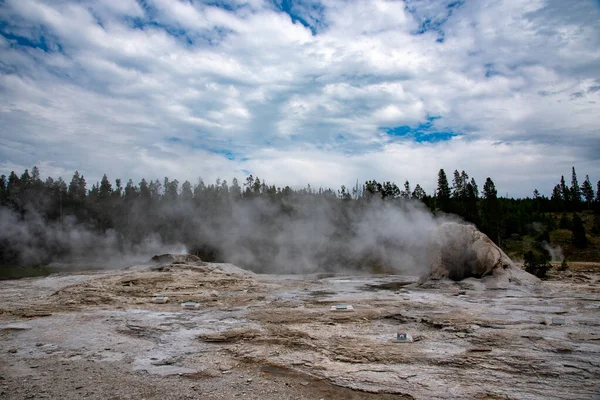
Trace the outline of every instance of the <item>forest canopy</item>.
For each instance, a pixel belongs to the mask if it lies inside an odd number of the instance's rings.
[[[327,266],[353,266],[368,265],[372,269],[384,269],[400,260],[407,265],[418,264],[418,251],[407,251],[407,243],[393,242],[406,232],[417,237],[422,233],[416,226],[428,226],[435,217],[454,215],[475,225],[502,248],[512,239],[528,235],[534,237],[539,250],[549,241],[549,233],[557,228],[572,230],[574,247],[581,248],[588,246],[587,233],[599,235],[600,181],[594,186],[587,175],[580,185],[574,167],[571,172],[571,184],[561,176],[548,199],[534,189],[531,197],[516,199],[499,197],[493,181],[489,176],[481,188],[467,172],[455,170],[449,178],[443,169],[439,170],[437,189],[429,196],[418,183],[413,186],[406,180],[400,187],[395,182],[370,180],[350,188],[342,186],[337,190],[307,187],[300,189],[272,185],[250,174],[241,184],[236,178],[207,184],[200,178],[196,184],[171,178],[123,182],[120,178],[112,182],[105,174],[100,182],[89,185],[77,170],[68,182],[59,177],[41,180],[39,168],[33,167],[31,171],[0,176],[0,265],[38,265],[60,260],[102,259],[127,253],[150,257],[145,252],[164,246],[181,245],[206,260],[235,262],[258,271],[272,270],[272,263],[307,264],[303,266],[289,265],[285,270],[292,273],[296,267],[304,270]],[[587,231],[580,214],[593,215],[593,227]],[[349,242],[361,251],[348,251]],[[560,223],[556,222],[555,213],[561,214]],[[378,251],[369,252],[369,242]],[[388,226],[393,219],[398,227]]]

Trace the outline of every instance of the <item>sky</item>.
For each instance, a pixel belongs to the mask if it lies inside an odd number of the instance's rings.
[[[576,168],[580,184],[588,173],[595,187],[600,171],[600,0],[354,0],[213,0],[0,0],[0,174],[38,166],[43,176],[62,177],[69,182],[76,169],[86,177],[88,188],[106,173],[111,180],[171,179],[212,182],[219,178],[244,180],[249,173],[277,186],[338,188],[367,180],[419,183],[430,195],[436,189],[438,170],[443,167],[450,178],[454,169],[465,170],[482,188],[486,177],[492,177],[501,196],[531,196],[534,187],[547,196],[563,174],[569,183],[572,165]]]

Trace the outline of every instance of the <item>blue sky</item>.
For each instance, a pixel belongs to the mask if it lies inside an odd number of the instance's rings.
[[[93,183],[105,173],[111,178],[175,178],[186,181],[244,178],[249,172],[275,185],[340,187],[369,179],[418,182],[431,194],[439,168],[465,170],[481,184],[490,175],[501,193],[526,197],[535,188],[548,195],[555,182],[575,164],[582,182],[585,173],[596,182],[600,174],[600,1],[519,0],[377,0],[361,1],[323,0],[229,0],[205,2],[186,0],[0,0],[0,174],[40,166],[42,174],[69,178],[77,168]]]

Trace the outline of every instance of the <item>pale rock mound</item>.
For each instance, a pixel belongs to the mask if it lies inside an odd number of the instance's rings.
[[[159,271],[163,272],[167,271],[184,270],[192,270],[196,272],[213,273],[219,273],[231,275],[243,275],[250,276],[255,275],[254,273],[243,269],[228,263],[210,263],[204,262],[197,256],[186,254],[164,254],[152,256],[154,257],[150,260],[157,264],[150,267],[150,271]]]
[[[525,285],[534,285],[540,282],[538,278],[518,268],[507,255],[484,234],[478,230],[475,226],[453,222],[447,222],[440,225],[433,234],[433,243],[431,255],[431,268],[428,279],[434,279],[448,278],[455,281],[459,281],[468,278],[482,278],[488,286],[502,287],[510,284]]]

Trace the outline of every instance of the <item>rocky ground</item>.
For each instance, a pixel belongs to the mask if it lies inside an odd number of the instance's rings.
[[[593,269],[557,273],[540,285],[499,287],[471,278],[458,283],[443,280],[419,283],[417,277],[395,276],[290,276],[256,275],[227,264],[208,264],[192,258],[156,260],[160,264],[139,266],[120,271],[75,273],[0,282],[0,398],[119,399],[350,399],[592,399],[600,393],[600,275]],[[413,335],[413,343],[395,343],[391,340],[399,330]],[[330,311],[334,304],[352,304],[355,311]],[[150,301],[156,294],[170,297],[167,304],[154,304]],[[181,302],[197,301],[198,309],[182,309]]]

